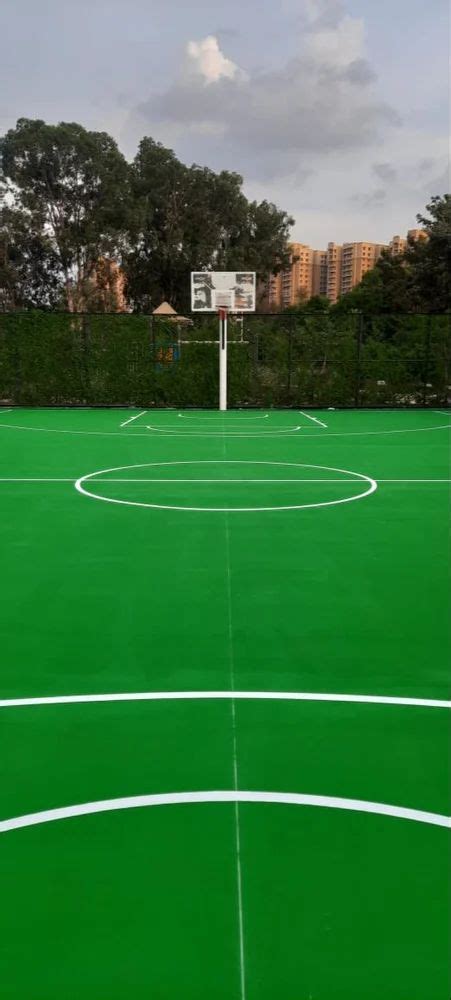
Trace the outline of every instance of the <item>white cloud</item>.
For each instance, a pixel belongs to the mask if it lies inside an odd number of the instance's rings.
[[[364,22],[349,15],[341,0],[302,0],[302,13],[298,20],[297,54],[283,65],[245,75],[225,50],[234,42],[223,38],[223,51],[214,35],[191,43],[180,74],[168,88],[139,106],[140,128],[174,147],[184,160],[202,162],[216,169],[233,169],[244,175],[247,197],[273,200],[297,219],[293,237],[312,245],[323,246],[330,240],[370,239],[382,243],[414,226],[416,213],[422,211],[431,194],[443,192],[447,145],[441,133],[412,126],[408,119],[402,122],[395,108],[381,97],[381,86],[367,55]]]
[[[206,84],[216,83],[222,79],[232,80],[240,75],[239,67],[222,53],[219,46],[218,40],[215,36],[211,35],[199,41],[190,41],[187,46],[188,68],[188,73],[198,74]]]
[[[366,61],[363,22],[343,13],[340,5],[323,0],[315,0],[315,12],[322,15],[308,24],[299,41],[299,54],[279,69],[247,75],[221,51],[217,38],[212,36],[188,44],[186,62],[178,79],[164,92],[153,96],[138,109],[153,131],[175,126],[203,136],[223,134],[227,138],[228,151],[238,157],[237,169],[242,169],[253,156],[254,170],[261,176],[279,172],[282,177],[293,169],[312,169],[312,158],[342,150],[363,148],[376,142],[381,130],[398,123],[395,111],[378,98],[374,85],[374,72]]]

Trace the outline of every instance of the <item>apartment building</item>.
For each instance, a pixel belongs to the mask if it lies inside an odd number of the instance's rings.
[[[332,302],[336,302],[339,296],[341,287],[342,257],[341,247],[333,242],[329,242],[327,250],[327,275],[326,296]]]
[[[324,295],[333,303],[356,287],[368,271],[373,269],[383,250],[387,250],[394,255],[402,254],[407,247],[409,240],[427,239],[427,233],[420,229],[413,229],[408,231],[407,237],[394,236],[388,245],[368,242],[351,242],[340,245],[333,242],[328,243],[327,250],[314,250],[306,244],[296,243],[290,244],[291,258],[290,266],[277,275],[272,275],[269,280],[266,289],[269,308],[286,308],[307,300],[316,295]]]
[[[393,256],[397,256],[403,254],[407,247],[407,239],[402,237],[396,234],[392,239],[389,244],[389,248],[390,252]]]
[[[340,295],[344,295],[350,291],[360,282],[366,273],[374,267],[383,250],[388,248],[384,245],[360,242],[358,243],[345,243],[341,249],[341,272]]]
[[[416,228],[408,231],[406,239],[398,235],[394,236],[390,242],[389,247],[390,252],[395,256],[402,254],[405,252],[410,242],[415,242],[420,240],[424,240],[428,238],[427,231]]]
[[[312,295],[315,296],[319,295],[323,296],[327,296],[328,262],[328,256],[327,251],[312,250],[312,268],[313,272],[312,279]]]

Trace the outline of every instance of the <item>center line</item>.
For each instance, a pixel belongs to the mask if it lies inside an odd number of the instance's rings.
[[[236,718],[236,704],[233,694],[235,690],[235,675],[233,637],[231,578],[230,535],[228,512],[225,512],[226,567],[227,605],[227,619],[229,654],[230,676],[230,684],[232,693],[231,706],[232,734],[233,778],[234,791],[238,792],[239,781],[238,774],[237,727]],[[236,871],[238,915],[240,979],[241,1000],[246,1000],[246,982],[245,959],[244,930],[243,894],[242,883],[241,844],[239,803],[237,799],[234,805],[235,827]],[[224,461],[226,454],[226,440],[223,436],[223,449]]]

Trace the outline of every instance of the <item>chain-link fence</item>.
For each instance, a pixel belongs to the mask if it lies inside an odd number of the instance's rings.
[[[229,406],[278,407],[390,407],[447,405],[451,396],[450,345],[450,315],[404,314],[367,316],[361,313],[304,312],[295,314],[256,314],[229,318],[228,387]],[[0,403],[18,405],[135,405],[145,407],[216,407],[218,402],[218,323],[217,316],[167,317],[115,314],[82,315],[34,312],[0,314]]]

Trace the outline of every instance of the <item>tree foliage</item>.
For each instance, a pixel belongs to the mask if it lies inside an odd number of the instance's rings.
[[[0,308],[67,308],[73,311],[107,311],[119,308],[123,298],[114,281],[116,264],[120,265],[130,310],[148,312],[166,298],[181,313],[189,308],[190,271],[205,269],[256,270],[260,283],[289,265],[288,239],[293,219],[271,202],[248,201],[243,192],[243,179],[236,173],[183,164],[172,151],[149,137],[142,138],[134,162],[128,163],[108,133],[90,132],[75,122],[49,126],[43,121],[22,118],[0,141]],[[418,221],[428,238],[411,242],[404,255],[395,257],[384,251],[375,268],[366,274],[359,286],[341,299],[332,309],[339,315],[356,309],[372,315],[406,312],[443,312],[451,309],[449,274],[451,262],[451,195],[433,197]],[[295,311],[330,309],[326,300],[299,302]]]
[[[359,285],[339,301],[335,308],[339,312],[358,309],[370,315],[409,312],[438,313],[451,311],[451,196],[447,194],[442,197],[434,196],[426,208],[428,216],[418,215],[417,220],[427,235],[426,239],[411,239],[404,254],[395,256],[386,251],[380,257],[374,269],[366,274]]]
[[[176,309],[183,311],[189,307],[190,271],[211,268],[222,270],[255,269],[261,279],[267,278],[271,271],[287,265],[289,257],[287,247],[291,218],[268,202],[248,202],[242,191],[242,178],[236,173],[225,171],[218,173],[195,164],[190,167],[183,165],[172,152],[150,138],[143,138],[131,169],[131,183],[133,206],[133,218],[129,234],[130,251],[125,264],[130,298],[136,309],[148,309],[151,304],[167,298]]]
[[[113,259],[122,264],[130,306],[137,311],[146,311],[168,298],[176,308],[187,309],[189,304],[189,277],[191,270],[215,267],[219,269],[255,268],[261,279],[288,263],[287,245],[292,218],[269,202],[248,202],[242,191],[242,178],[235,173],[182,164],[173,152],[150,138],[142,139],[133,164],[127,163],[112,138],[105,133],[90,132],[74,122],[51,126],[42,121],[23,119],[0,140],[0,240],[0,285],[4,302],[11,307],[65,307],[77,312],[111,304],[109,297],[99,295],[97,272],[99,259]]]
[[[38,120],[19,119],[15,129],[9,130],[0,143],[3,185],[2,221],[10,233],[8,259],[22,262],[15,272],[15,296],[22,304],[54,305],[53,290],[58,288],[60,304],[70,306],[73,300],[83,299],[82,290],[93,274],[98,260],[105,255],[116,255],[120,250],[128,215],[128,166],[112,138],[105,133],[89,132],[76,123],[62,123],[54,127]],[[31,250],[24,245],[23,233],[27,228],[31,236]],[[19,283],[24,268],[28,277],[24,287]],[[8,202],[15,210],[8,213]]]
[[[429,216],[418,215],[417,220],[427,234],[428,240],[411,242],[406,252],[405,259],[409,276],[409,289],[412,307],[428,312],[432,311],[443,312],[451,310],[451,195],[447,194],[442,197],[434,196],[426,208]]]

